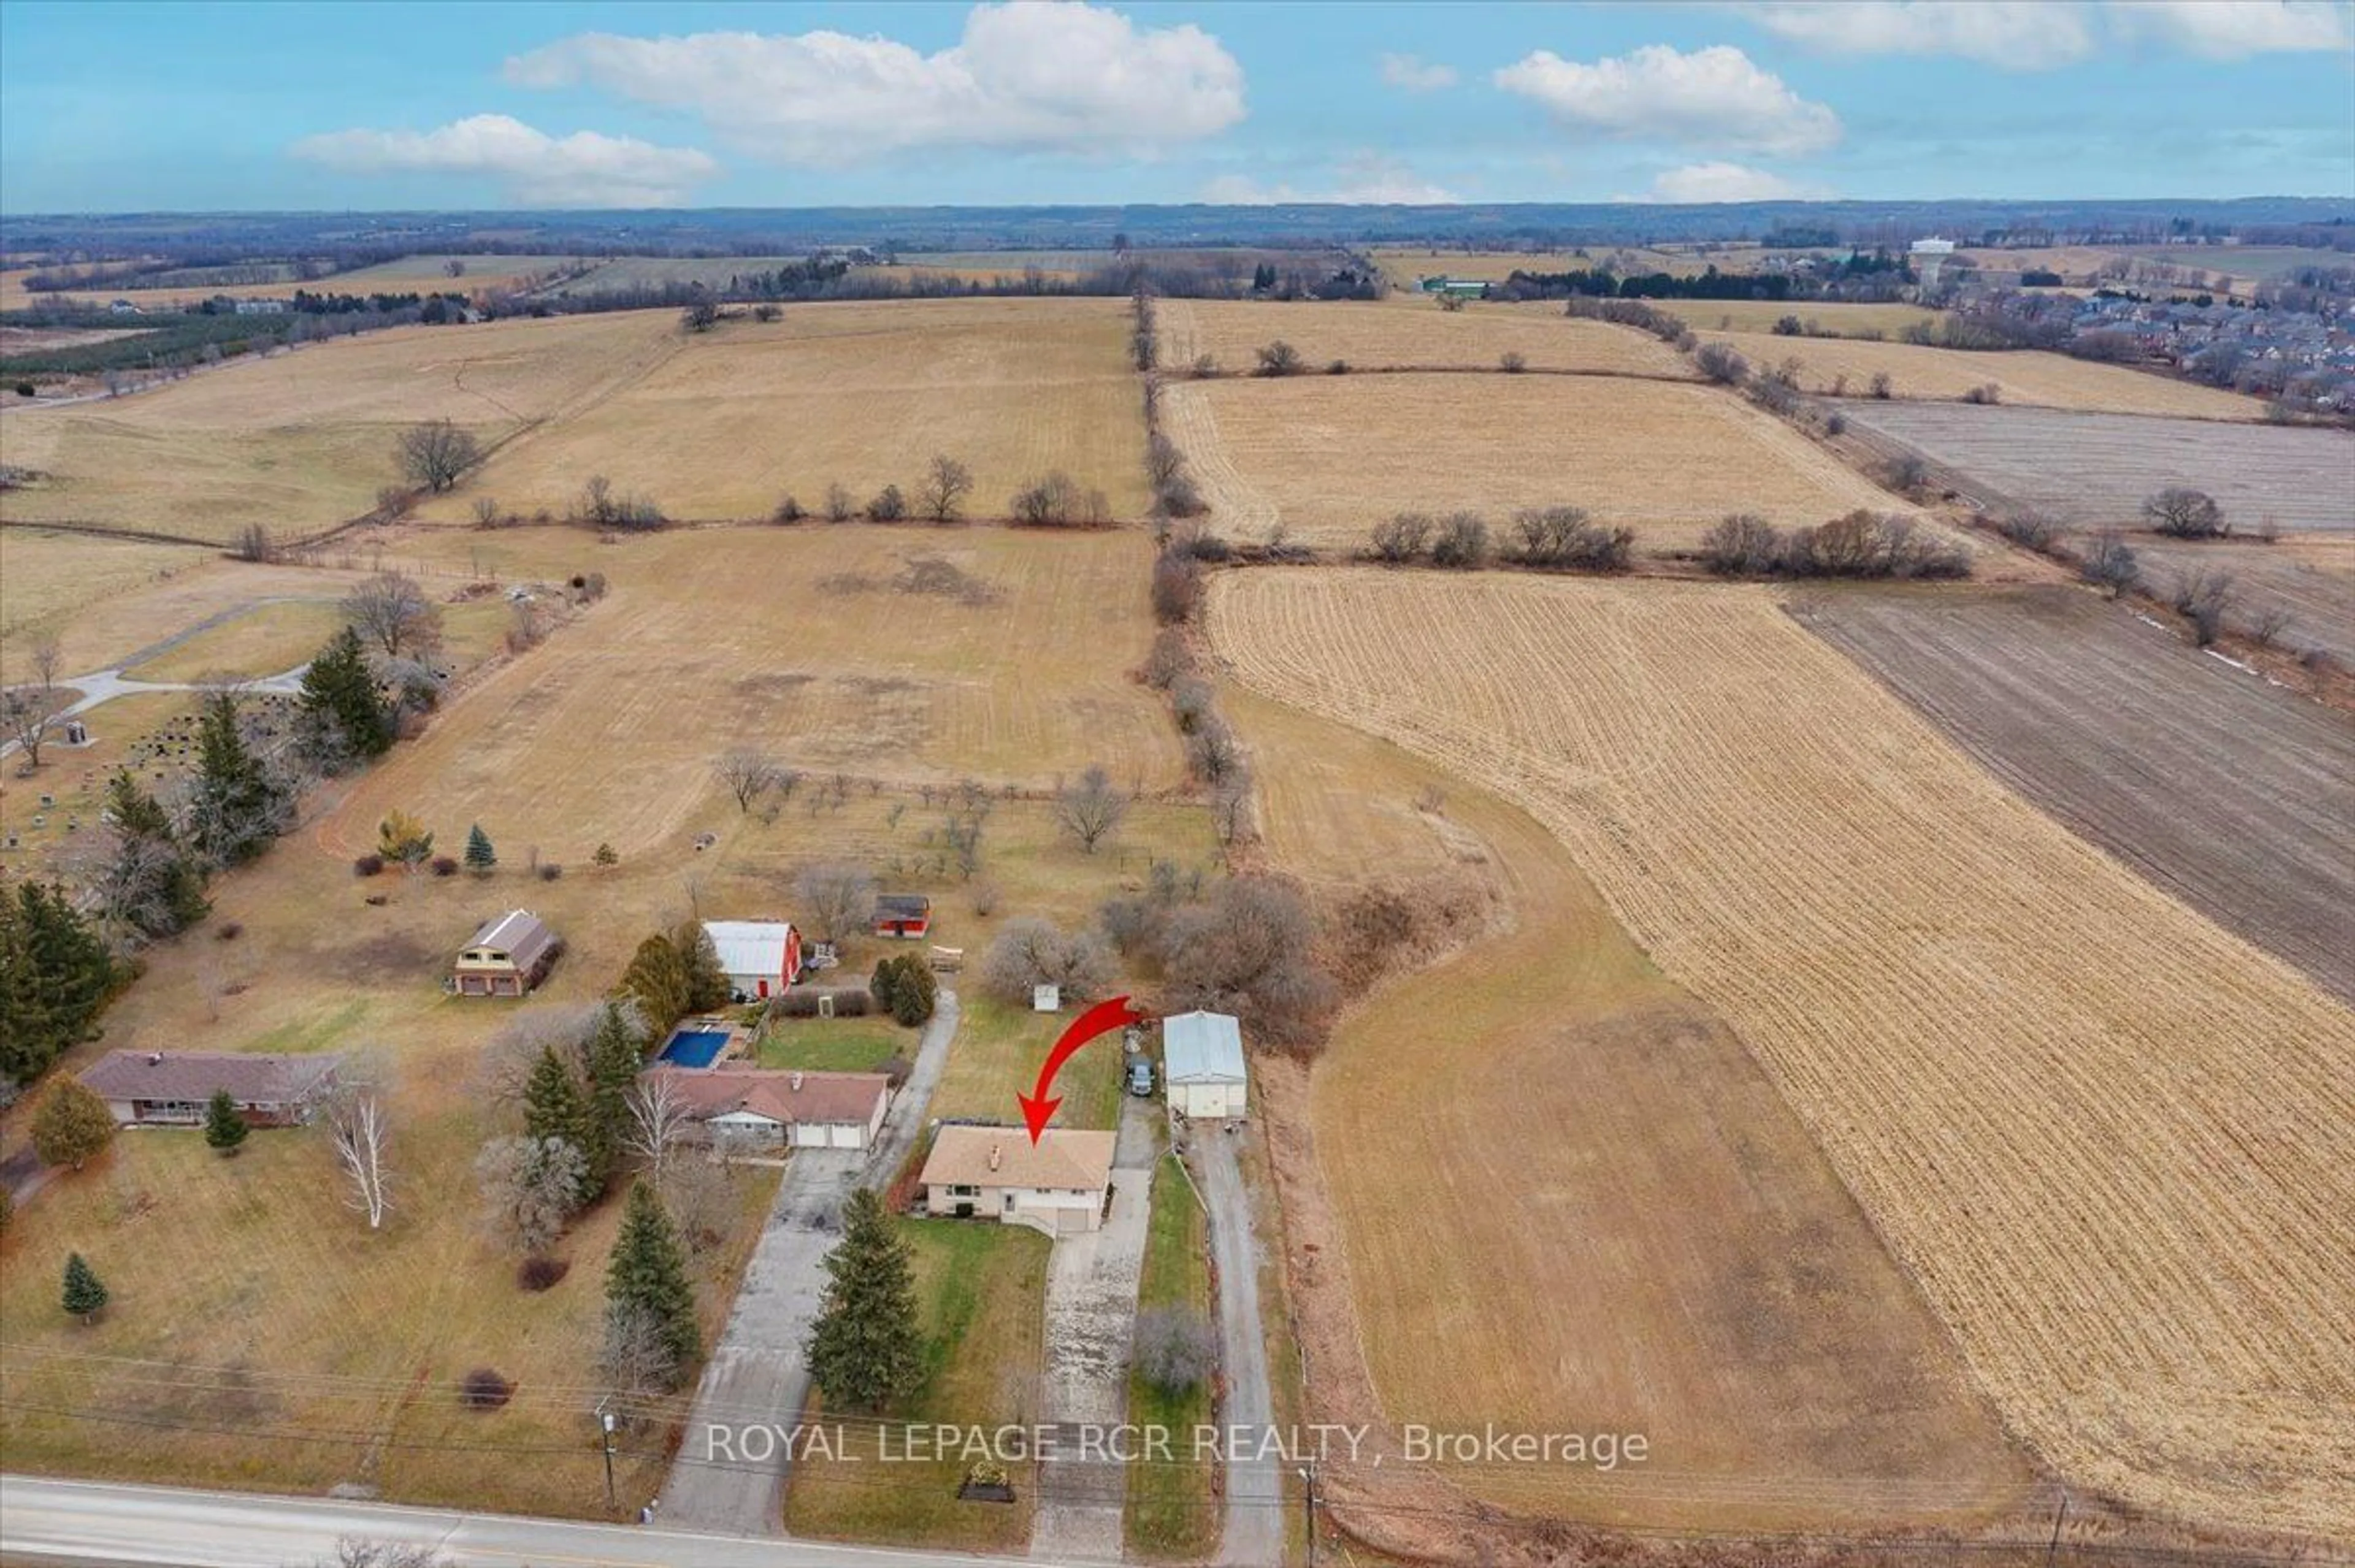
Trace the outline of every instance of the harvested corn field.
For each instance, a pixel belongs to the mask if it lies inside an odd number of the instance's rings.
[[[1603,322],[1567,318],[1557,308],[1538,312],[1489,307],[1444,312],[1435,302],[1395,298],[1390,302],[1284,302],[1162,300],[1155,306],[1163,366],[1182,372],[1207,355],[1221,371],[1250,371],[1260,348],[1278,339],[1291,344],[1316,370],[1339,360],[1357,369],[1404,368],[1497,370],[1507,354],[1518,354],[1528,369],[1598,372],[1690,379],[1696,374],[1683,356],[1648,334]]]
[[[1191,457],[1219,526],[1251,536],[1281,524],[1293,539],[1339,550],[1363,549],[1370,524],[1397,511],[1481,511],[1497,528],[1518,507],[1582,506],[1603,523],[1633,527],[1638,552],[1692,548],[1706,528],[1731,511],[1757,511],[1779,525],[1815,524],[1857,507],[1890,508],[1898,503],[1787,425],[1713,388],[1646,380],[1562,377],[1480,378],[1474,400],[1463,378],[1432,374],[1357,378],[1326,376],[1173,384],[1164,390],[1164,417],[1173,436]]]
[[[1870,391],[1876,377],[1887,376],[1892,397],[1903,400],[1955,400],[1989,386],[1999,403],[2119,413],[2245,421],[2262,419],[2264,407],[2257,399],[2137,369],[2040,351],[1976,352],[1902,343],[1786,336],[1763,332],[1703,330],[1702,339],[1730,344],[1760,373],[1790,365],[1801,390],[1861,396]]]
[[[2192,912],[2018,798],[1861,671],[1789,619],[1770,589],[1351,571],[1228,576],[1210,601],[1213,637],[1246,685],[1384,737],[1517,800],[1562,839],[1636,940],[1755,1051],[1942,1318],[2007,1424],[2073,1482],[2176,1515],[2340,1537],[2355,1527],[2355,1260],[2339,1242],[2355,1192],[2355,1014],[2290,967]]]

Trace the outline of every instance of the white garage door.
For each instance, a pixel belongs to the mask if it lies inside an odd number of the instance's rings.
[[[856,1149],[863,1147],[862,1128],[852,1125],[832,1125],[828,1130],[832,1147]]]

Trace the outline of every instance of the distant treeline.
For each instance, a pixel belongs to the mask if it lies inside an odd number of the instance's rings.
[[[1793,280],[1786,274],[1720,273],[1712,265],[1699,275],[1682,276],[1663,272],[1621,276],[1606,268],[1544,273],[1513,271],[1501,292],[1517,298],[1612,297],[1632,299],[1656,298],[1730,301],[1786,301],[1793,296]]]

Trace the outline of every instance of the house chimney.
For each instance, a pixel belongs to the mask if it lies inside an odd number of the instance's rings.
[[[999,1168],[1001,1157],[1001,1146],[994,1142],[990,1150],[988,1160],[988,1168],[994,1172]]]
[[[796,1070],[790,1074],[790,1089],[796,1093],[803,1088],[803,1072]]]

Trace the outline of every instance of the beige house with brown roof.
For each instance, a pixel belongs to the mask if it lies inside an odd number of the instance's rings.
[[[105,1101],[119,1125],[195,1125],[203,1123],[208,1101],[216,1093],[226,1090],[247,1122],[260,1127],[305,1123],[335,1088],[341,1057],[331,1054],[291,1054],[116,1050],[77,1075],[80,1083]]]
[[[450,989],[459,996],[495,997],[522,997],[540,983],[562,948],[561,941],[551,928],[528,911],[516,910],[485,923],[469,940],[453,965]]]
[[[890,1080],[885,1074],[784,1071],[724,1065],[703,1069],[656,1066],[645,1075],[651,1084],[659,1082],[712,1142],[732,1147],[759,1147],[868,1149],[879,1133],[890,1102]]]
[[[1029,1225],[1052,1236],[1095,1230],[1101,1225],[1108,1202],[1115,1136],[1113,1132],[1048,1128],[1034,1147],[1025,1128],[996,1125],[943,1125],[918,1179],[925,1212],[937,1217],[981,1218]]]

